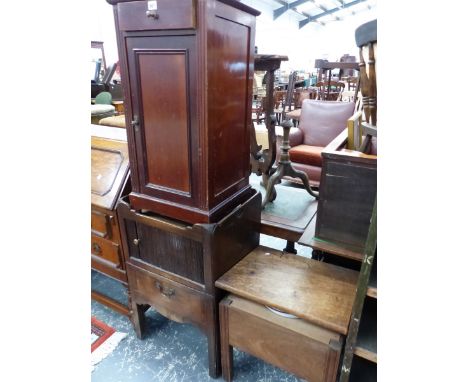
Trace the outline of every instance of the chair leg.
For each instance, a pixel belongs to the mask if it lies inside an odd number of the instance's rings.
[[[228,300],[220,302],[220,326],[221,348],[221,354],[222,374],[224,381],[231,382],[233,377],[233,349],[229,342],[229,305],[232,301]]]
[[[210,309],[210,315],[209,319],[210,323],[206,328],[205,332],[207,337],[208,344],[208,348],[209,376],[212,378],[218,378],[221,372],[221,362],[220,341],[218,311],[218,305],[213,297],[212,301],[212,305]]]

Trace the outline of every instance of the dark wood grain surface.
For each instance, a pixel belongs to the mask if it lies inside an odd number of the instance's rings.
[[[347,333],[349,320],[353,303],[358,273],[347,269],[285,253],[280,252],[267,247],[259,246],[217,281],[216,286],[237,295],[258,303],[268,305],[295,315],[324,328],[343,334]]]
[[[129,159],[127,146],[126,142],[107,139],[93,136],[91,139],[91,204],[107,209],[114,209],[120,192],[122,188],[122,184],[129,171]]]
[[[273,313],[263,306],[229,294],[220,304],[221,320],[221,335],[223,370],[223,376],[229,381],[232,375],[232,346],[253,355],[309,381],[320,382],[333,382],[336,378],[342,342],[341,336],[300,319],[293,319],[282,317]]]
[[[131,206],[138,210],[149,210],[162,215],[191,223],[209,223],[219,221],[240,203],[248,199],[250,187],[248,180],[250,167],[249,157],[251,109],[256,11],[236,1],[223,1],[211,0],[195,2],[190,0],[174,1],[165,0],[158,2],[157,19],[146,16],[147,1],[113,2],[116,20],[124,96],[133,189],[130,198]]]

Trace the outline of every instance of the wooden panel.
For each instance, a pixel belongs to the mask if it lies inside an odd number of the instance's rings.
[[[128,316],[130,311],[129,310],[128,306],[124,305],[117,301],[107,296],[96,291],[92,290],[91,293],[91,298],[96,301],[100,302],[100,303],[109,307],[120,314]]]
[[[159,18],[155,19],[147,16],[148,5],[148,1],[137,1],[129,3],[121,3],[117,5],[119,16],[118,20],[120,29],[129,31],[134,30],[180,29],[189,28],[195,28],[195,12],[193,0],[157,0],[157,12]]]
[[[250,252],[259,245],[260,236],[259,233],[259,224],[261,209],[261,197],[260,193],[254,193],[250,199],[215,225],[213,231],[208,233],[212,245],[209,252],[213,260],[207,262],[207,269],[211,270],[207,272],[206,279],[207,290],[215,292],[213,286],[215,281]]]
[[[127,272],[132,298],[137,304],[150,304],[161,314],[170,319],[178,322],[189,323],[204,323],[207,319],[204,299],[202,294],[192,289],[172,281],[162,276],[153,274],[132,265],[133,264],[127,264]]]
[[[293,319],[281,317],[271,312],[264,307],[245,300],[233,297],[233,301],[229,306],[229,344],[238,348],[310,381],[335,381],[342,343],[341,339],[337,334],[325,330],[299,319]]]
[[[347,333],[349,321],[355,294],[358,272],[324,263],[277,251],[267,247],[259,246],[214,283],[217,287],[258,303],[268,305],[295,315],[324,328],[343,334]]]
[[[181,236],[142,224],[137,223],[137,228],[139,244],[138,258],[146,262],[162,269],[188,278],[202,284],[204,283],[203,260],[203,249],[201,243]],[[130,247],[134,243],[129,243]]]
[[[113,209],[121,191],[129,167],[127,146],[126,142],[117,141],[95,137],[91,137],[91,203],[107,209]]]
[[[373,203],[377,192],[376,171],[376,164],[371,165],[348,162],[344,157],[342,160],[325,160],[322,172],[321,191],[317,215],[316,234],[318,238],[347,244],[358,247],[363,247],[367,236]]]
[[[110,218],[108,214],[92,209],[91,212],[91,229],[93,234],[100,237],[112,238],[112,231],[110,223]]]
[[[207,38],[208,60],[207,58],[208,86],[210,90],[208,94],[208,119],[210,131],[210,154],[211,177],[209,181],[213,199],[212,203],[232,194],[248,184],[249,158],[249,132],[248,128],[251,116],[251,101],[249,95],[251,94],[250,65],[253,60],[250,56],[250,27],[221,17],[215,17]],[[221,8],[222,4],[217,4],[217,8]]]
[[[140,90],[143,114],[141,123],[144,128],[144,154],[146,158],[146,172],[143,177],[150,186],[160,186],[190,194],[190,180],[188,98],[187,52],[182,50],[149,50],[137,52]]]
[[[105,275],[121,282],[127,285],[127,278],[126,271],[122,269],[116,268],[114,264],[97,256],[91,255],[91,263],[92,269],[100,272]]]
[[[119,245],[112,242],[112,241],[91,235],[91,252],[92,254],[115,264],[116,266],[121,267],[121,263],[119,253]]]

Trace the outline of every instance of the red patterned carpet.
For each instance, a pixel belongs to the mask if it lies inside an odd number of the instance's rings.
[[[98,320],[94,316],[91,319],[91,363],[92,367],[101,361],[112,352],[122,339],[126,337],[127,334],[118,332],[113,328]]]

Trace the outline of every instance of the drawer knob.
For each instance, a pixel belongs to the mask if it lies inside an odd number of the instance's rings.
[[[138,246],[140,242],[140,239],[135,238],[133,241],[133,244],[136,246]]]
[[[170,298],[175,295],[175,290],[171,288],[164,288],[164,286],[158,282],[156,282],[156,286],[157,288],[164,297]]]
[[[156,10],[147,10],[146,12],[146,16],[149,18],[153,18],[154,20],[159,19],[159,15],[156,12]]]
[[[99,254],[103,251],[102,250],[100,246],[96,243],[93,243],[92,248],[94,253]]]

